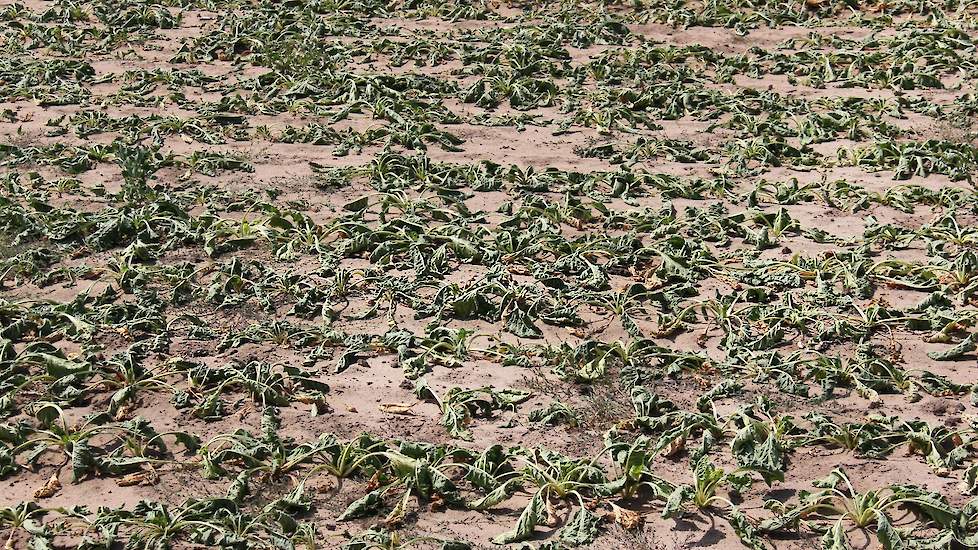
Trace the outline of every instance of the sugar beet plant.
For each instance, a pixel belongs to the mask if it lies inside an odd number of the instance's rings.
[[[0,481],[0,536],[6,549],[332,548],[336,549],[650,547],[688,533],[690,547],[711,541],[758,550],[808,544],[834,550],[877,545],[886,550],[978,547],[978,386],[973,373],[978,345],[978,240],[975,6],[967,2],[679,1],[522,3],[455,0],[360,1],[53,0],[0,6]]]

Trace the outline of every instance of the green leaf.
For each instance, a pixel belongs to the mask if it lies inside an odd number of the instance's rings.
[[[198,436],[185,432],[174,432],[173,434],[177,442],[181,444],[185,448],[188,453],[196,453],[201,445],[201,441]]]
[[[354,346],[343,352],[337,360],[334,369],[334,373],[338,374],[343,372],[356,363],[359,359],[361,350],[360,346]]]
[[[767,424],[748,418],[744,427],[739,430],[731,444],[731,451],[741,467],[758,471],[769,485],[776,479],[783,480],[784,462],[784,452],[780,443],[773,430]]]
[[[492,539],[493,543],[498,544],[506,544],[523,541],[527,540],[533,536],[534,528],[546,518],[546,511],[543,491],[541,490],[535,493],[527,506],[521,514],[514,529],[499,535]]]
[[[851,550],[845,528],[844,522],[840,520],[835,522],[830,529],[826,531],[821,540],[823,550]]]
[[[374,515],[379,511],[383,504],[382,499],[383,489],[378,489],[368,493],[364,496],[352,502],[346,509],[337,519],[337,521],[347,521],[353,519],[357,519]]]
[[[766,548],[760,537],[757,529],[741,511],[735,506],[730,508],[728,520],[731,526],[743,544],[749,548],[756,550],[763,550]]]
[[[941,351],[928,352],[927,356],[932,359],[938,361],[946,361],[959,359],[966,354],[975,351],[978,347],[978,333],[972,333],[967,337],[956,345]]]
[[[73,482],[78,482],[88,473],[94,472],[97,464],[91,447],[87,441],[77,441],[72,445],[71,458],[72,476]]]
[[[35,410],[34,415],[43,427],[49,427],[56,421],[62,418],[62,412],[59,406],[52,403],[44,403]]]
[[[30,357],[39,359],[42,364],[46,367],[48,374],[54,377],[61,378],[74,374],[80,373],[88,369],[88,365],[60,357],[52,354],[44,353],[33,353]]]
[[[691,501],[696,492],[693,486],[687,484],[683,484],[676,487],[667,499],[661,514],[662,518],[670,518],[679,514],[685,504]]]
[[[510,479],[500,485],[488,493],[483,497],[467,504],[467,508],[474,510],[486,510],[508,499],[520,488],[521,484],[519,479]]]
[[[559,540],[570,546],[578,546],[589,544],[595,540],[599,533],[599,526],[602,522],[602,518],[582,507],[574,515],[562,529],[557,533]]]
[[[884,550],[904,550],[908,548],[908,545],[903,534],[898,529],[894,527],[887,515],[883,511],[877,510],[875,512],[877,519],[877,536],[881,545]]]
[[[343,205],[343,209],[347,211],[359,211],[363,210],[368,207],[369,201],[369,196],[364,196],[352,201],[347,203]]]
[[[540,329],[534,325],[529,315],[523,311],[517,308],[512,310],[507,319],[506,324],[506,330],[516,336],[524,338],[538,338],[542,337],[542,333]]]

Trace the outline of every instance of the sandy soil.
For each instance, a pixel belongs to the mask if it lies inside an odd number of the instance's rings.
[[[660,258],[618,268],[599,239],[634,238],[652,251],[663,242],[651,220],[664,220],[663,208],[673,208],[678,221],[672,230],[716,255],[719,267],[696,281],[679,303],[687,306],[742,291],[742,251],[753,247],[742,235],[726,243],[695,236],[694,211],[720,207],[731,216],[748,209],[749,194],[760,212],[785,212],[796,224],[757,256],[772,261],[824,260],[852,251],[879,225],[918,235],[943,219],[947,204],[921,203],[908,210],[885,198],[911,188],[975,198],[971,184],[937,172],[896,180],[894,168],[849,162],[845,153],[871,145],[874,139],[838,132],[809,147],[812,162],[747,162],[738,174],[732,144],[750,134],[731,111],[702,107],[670,119],[650,107],[650,126],[621,120],[611,130],[597,113],[599,96],[611,107],[627,103],[622,90],[645,91],[655,70],[689,71],[684,91],[711,95],[716,106],[742,101],[762,121],[767,105],[799,106],[788,118],[832,110],[846,100],[872,100],[903,142],[937,138],[973,145],[970,122],[934,115],[973,93],[973,75],[942,71],[942,78],[959,78],[954,87],[905,90],[877,83],[839,83],[777,70],[773,53],[852,51],[852,44],[910,31],[893,24],[881,32],[839,15],[805,26],[784,25],[748,30],[632,21],[624,45],[605,40],[574,46],[569,38],[553,46],[568,57],[548,59],[559,91],[552,104],[533,108],[482,107],[462,97],[488,67],[464,61],[461,51],[505,50],[505,40],[552,20],[500,5],[489,20],[391,16],[365,18],[355,27],[323,27],[309,38],[308,51],[335,49],[346,62],[322,71],[346,71],[363,78],[424,77],[440,84],[444,91],[424,91],[415,80],[402,96],[424,99],[435,128],[460,140],[447,148],[428,138],[424,154],[433,163],[513,165],[537,187],[509,178],[501,188],[481,189],[459,178],[406,186],[393,192],[389,214],[380,210],[382,187],[367,170],[389,153],[420,153],[381,137],[346,149],[331,138],[320,143],[286,143],[289,129],[325,128],[354,137],[394,126],[369,99],[324,105],[286,92],[309,82],[268,83],[289,71],[242,45],[191,61],[174,60],[224,27],[226,11],[167,8],[182,18],[174,29],[145,29],[111,47],[66,54],[50,46],[20,51],[14,31],[5,32],[5,58],[85,61],[94,72],[82,81],[64,77],[51,86],[58,93],[77,89],[84,99],[60,105],[23,90],[15,93],[15,69],[3,69],[2,147],[107,146],[156,116],[173,120],[139,136],[179,162],[156,170],[149,183],[161,190],[200,195],[188,214],[194,219],[213,216],[232,231],[275,232],[259,202],[302,214],[318,228],[334,228],[350,215],[350,202],[371,196],[361,223],[372,229],[457,191],[464,200],[435,202],[445,213],[428,216],[429,228],[450,227],[464,204],[467,226],[486,250],[502,251],[502,233],[516,205],[540,204],[533,216],[609,272],[606,290],[618,296],[632,284],[671,289],[657,274]],[[181,359],[212,367],[253,361],[288,366],[302,365],[311,349],[292,338],[258,337],[227,346],[222,341],[251,327],[277,322],[345,335],[381,336],[396,327],[423,336],[433,318],[422,318],[410,298],[434,301],[439,290],[481,288],[496,265],[450,257],[445,272],[421,281],[407,262],[384,263],[372,257],[379,245],[355,255],[337,251],[340,232],[321,237],[320,252],[284,257],[262,236],[251,246],[210,255],[198,244],[174,246],[142,265],[147,277],[123,289],[117,261],[128,242],[97,250],[89,245],[22,235],[8,215],[3,226],[5,262],[36,244],[78,246],[51,264],[77,274],[48,281],[9,272],[0,288],[5,303],[67,302],[116,289],[119,303],[136,304],[150,289],[168,297],[178,267],[188,265],[196,293],[188,302],[168,304],[163,318],[179,327],[191,315],[209,329],[210,338],[173,328],[167,350],[150,354],[144,364],[159,366]],[[308,442],[327,432],[345,440],[366,432],[378,437],[483,449],[491,445],[543,447],[576,457],[604,457],[605,433],[635,417],[620,363],[611,362],[604,378],[589,384],[562,377],[545,352],[591,340],[607,344],[635,341],[614,311],[583,294],[571,301],[579,326],[538,323],[540,338],[516,337],[501,319],[440,319],[434,323],[480,335],[457,366],[433,365],[423,377],[440,396],[452,388],[510,388],[533,392],[525,404],[471,420],[471,442],[454,439],[439,422],[440,406],[417,397],[394,352],[368,348],[343,372],[333,372],[344,345],[332,343],[310,367],[317,380],[329,384],[324,410],[313,417],[314,404],[294,401],[279,409],[283,435]],[[731,359],[721,323],[701,314],[669,333],[649,305],[635,312],[636,329],[657,345],[702,357],[706,365],[680,374],[650,377],[646,385],[684,410],[695,410],[698,397],[722,380],[738,380],[743,391],[711,402],[721,419],[762,397],[801,426],[811,411],[829,414],[839,422],[862,422],[870,415],[889,415],[971,433],[975,407],[967,393],[883,392],[872,400],[843,384],[826,400],[815,382],[809,397],[788,395],[769,379],[723,366]],[[144,500],[172,503],[226,491],[227,481],[204,479],[194,455],[160,466],[145,482],[129,486],[101,473],[74,483],[56,455],[0,480],[0,507],[36,500],[48,508],[75,506],[129,508]],[[911,483],[939,493],[957,507],[969,500],[957,487],[970,458],[951,472],[938,472],[908,446],[880,459],[812,443],[789,450],[784,481],[768,487],[758,479],[736,504],[755,521],[772,516],[764,500],[792,501],[835,467],[844,466],[861,488]],[[117,206],[127,184],[123,166],[107,157],[74,174],[51,161],[16,162],[6,151],[0,155],[4,177],[19,174],[22,192],[7,184],[3,197],[25,205],[28,193],[65,212],[96,214]],[[662,502],[634,497],[615,502],[642,515],[641,527],[607,523],[592,548],[741,548],[727,521],[695,510],[680,518],[661,519]],[[180,429],[206,440],[240,428],[259,432],[263,408],[244,392],[234,389],[220,418],[203,419],[173,405],[170,392],[152,390],[127,403],[115,419],[148,418],[159,432]],[[904,244],[869,243],[874,289],[865,297],[839,285],[854,307],[826,310],[822,319],[857,318],[857,313],[878,304],[903,312],[930,294],[882,279],[887,261],[918,267],[936,264],[934,252],[920,236]],[[515,523],[529,496],[522,493],[487,511],[416,509],[400,528],[405,532],[466,540],[479,549]],[[975,382],[975,356],[940,362],[927,355],[950,345],[927,341],[931,331],[892,322],[865,338],[896,365],[969,386]],[[369,489],[371,479],[337,480],[320,473],[309,478],[314,509],[300,519],[315,525],[325,548],[335,547],[384,516],[339,523],[336,516]],[[564,184],[547,187],[547,169],[594,175],[622,169],[622,157],[630,172],[660,178],[625,196],[603,189],[573,196]],[[70,357],[84,353],[99,366],[153,331],[115,323],[105,316],[90,343],[67,338],[56,344]],[[310,314],[297,314],[285,283],[258,278],[270,273],[325,290],[340,272],[350,275],[351,292]],[[645,57],[645,74],[602,82],[589,75],[613,55],[635,55],[658,48],[707,52],[684,61]],[[534,269],[559,257],[513,253],[501,265],[504,284],[549,292]],[[857,342],[817,342],[810,332],[795,331],[777,348],[782,354],[814,352],[852,362]],[[395,44],[442,46],[444,58],[431,67],[409,60],[395,66],[392,52],[375,46],[382,37]],[[654,474],[678,484],[690,480],[690,449],[652,461]],[[107,408],[112,393],[106,386],[91,385],[80,402],[64,408],[73,420]],[[528,414],[557,400],[577,411],[577,425],[535,423]],[[249,166],[210,172],[192,159],[204,150],[233,156]],[[817,548],[819,535],[804,532],[764,538],[774,548]],[[30,420],[29,403],[45,394],[36,388],[18,395],[7,424]],[[495,353],[503,345],[536,353],[525,366],[502,364]],[[962,226],[961,253],[974,247],[972,205],[955,212]],[[80,114],[143,122],[100,126],[96,133],[80,133]],[[773,292],[771,302],[811,297],[815,281]],[[797,201],[776,198],[773,187],[790,181],[812,190]],[[223,288],[235,257],[255,280]],[[850,529],[852,547],[876,547],[874,530]],[[714,461],[730,469],[737,466],[726,441],[717,445]],[[554,539],[561,522],[536,527],[533,544]],[[810,49],[784,41],[812,39],[812,34],[841,43]],[[397,285],[380,293],[379,281],[402,277],[409,296],[396,298]],[[62,487],[46,499],[34,495],[54,473]],[[28,20],[56,3],[34,0],[23,3]],[[237,302],[221,307],[205,294],[218,287]],[[869,197],[862,203],[841,192],[832,201],[825,190],[845,187]],[[743,59],[742,75],[705,59]],[[964,316],[974,311],[972,297],[960,295],[953,311]],[[26,547],[26,533],[8,529],[13,547]],[[950,342],[966,337],[970,325],[964,321]],[[679,194],[668,189],[692,189],[700,180],[703,192]],[[101,27],[95,17],[72,28]],[[229,115],[230,124],[213,123],[214,114]],[[176,375],[170,382],[181,389],[188,381]],[[937,108],[913,110],[914,100]],[[345,168],[354,176],[331,182]],[[267,304],[250,285],[270,295]],[[754,221],[733,223],[760,230]]]

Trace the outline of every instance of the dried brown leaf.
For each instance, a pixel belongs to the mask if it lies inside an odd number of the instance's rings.
[[[37,499],[48,498],[54,496],[62,487],[56,472],[47,481],[45,485],[35,491],[34,496]]]

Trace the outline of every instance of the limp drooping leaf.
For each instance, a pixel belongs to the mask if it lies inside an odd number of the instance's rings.
[[[495,506],[508,499],[520,488],[521,484],[519,479],[511,479],[504,482],[481,498],[467,504],[468,508],[474,510],[486,510]]]
[[[738,431],[731,444],[731,451],[741,467],[748,468],[760,472],[768,484],[775,480],[784,480],[785,455],[782,443],[778,437],[778,425],[772,426],[765,423],[748,418],[744,427]]]
[[[506,322],[506,330],[515,335],[524,338],[540,338],[542,334],[541,330],[535,325],[529,315],[525,312],[517,308],[512,311],[509,315]]]
[[[595,540],[599,533],[599,527],[602,521],[601,517],[582,507],[578,509],[567,523],[558,531],[558,538],[564,543],[570,546],[578,546],[589,544]]]
[[[566,404],[559,401],[554,401],[548,407],[533,410],[529,413],[528,418],[531,422],[535,422],[552,425],[556,425],[565,423],[571,426],[576,426],[578,422],[578,415],[571,407]]]
[[[547,514],[543,491],[537,491],[521,514],[514,529],[496,536],[492,539],[495,544],[508,544],[527,540],[532,537],[536,526],[546,520]]]
[[[881,511],[876,511],[876,517],[877,521],[876,524],[877,536],[882,547],[886,550],[903,550],[909,548],[905,535],[897,528],[893,524],[888,516]]]
[[[927,353],[928,357],[937,361],[947,361],[959,359],[966,354],[970,353],[978,349],[978,333],[972,333],[960,342],[953,346],[944,350]]]
[[[734,531],[745,546],[754,550],[766,550],[767,547],[762,540],[758,529],[744,513],[737,507],[733,505],[728,512],[728,520]]]
[[[95,471],[97,464],[92,448],[87,441],[76,441],[73,445],[71,451],[71,458],[72,478],[73,482],[78,482],[86,475]]]
[[[661,513],[663,518],[670,518],[679,514],[682,510],[685,504],[689,502],[694,496],[696,491],[694,487],[690,485],[684,484],[675,487],[673,491],[668,497]]]
[[[822,536],[821,542],[823,550],[851,550],[851,548],[848,537],[846,533],[844,522],[839,521],[834,523]]]
[[[346,509],[337,519],[337,521],[344,521],[372,516],[378,512],[383,505],[382,496],[384,489],[378,489],[368,493],[364,496],[352,502]]]

